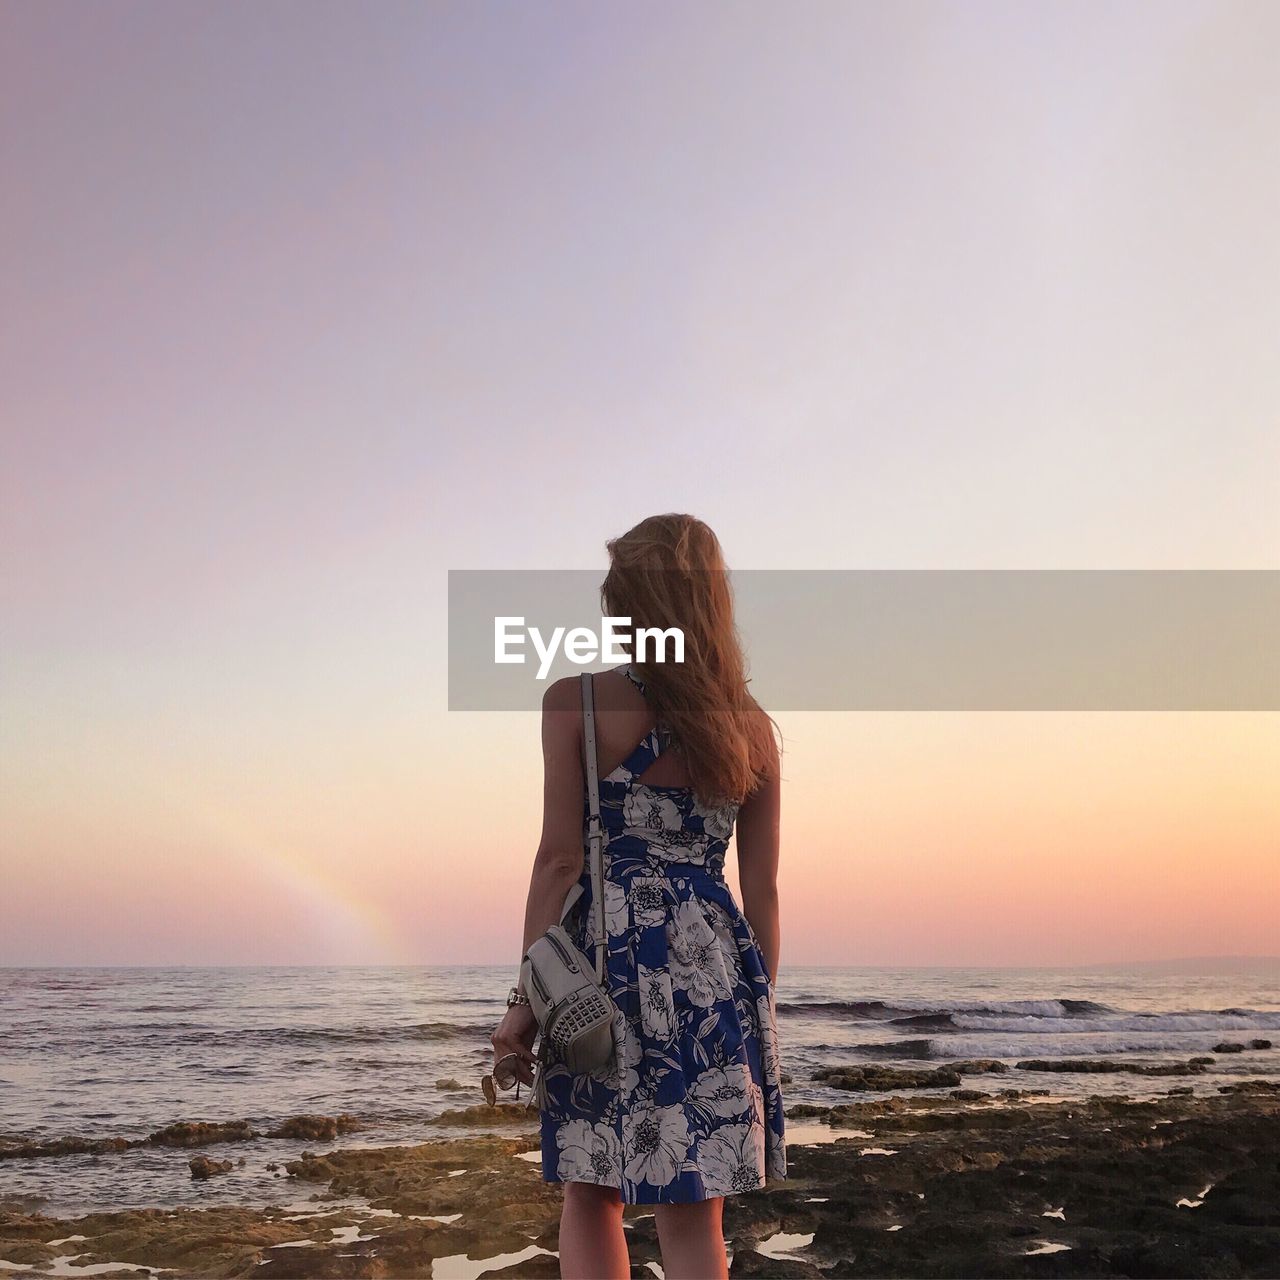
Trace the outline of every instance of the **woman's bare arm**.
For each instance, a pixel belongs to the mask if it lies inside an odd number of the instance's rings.
[[[779,904],[777,886],[780,839],[780,796],[781,786],[779,762],[775,751],[774,761],[764,780],[748,797],[739,812],[736,825],[736,839],[743,912],[764,954],[772,982],[776,985],[780,950]]]
[[[543,698],[542,737],[544,768],[544,795],[542,832],[533,862],[527,899],[521,954],[550,926],[558,922],[567,892],[582,873],[584,857],[582,831],[583,787],[581,755],[582,733],[577,679],[563,679],[550,686]],[[513,1052],[518,1058],[517,1077],[525,1083],[532,1083],[533,1045],[538,1026],[528,1006],[517,1005],[510,1007],[493,1035],[495,1061]]]
[[[552,924],[558,923],[566,894],[581,874],[584,866],[583,823],[584,788],[582,766],[582,733],[579,682],[576,678],[567,678],[551,684],[543,698],[542,741],[544,765],[544,789],[542,830],[533,865],[526,909],[522,952]]]

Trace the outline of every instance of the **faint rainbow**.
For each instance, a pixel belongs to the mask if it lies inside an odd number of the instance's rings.
[[[276,837],[267,837],[234,814],[201,805],[200,821],[205,833],[216,841],[220,852],[237,857],[251,875],[267,875],[304,908],[321,934],[319,950],[339,953],[354,963],[385,964],[412,963],[415,959],[409,940],[393,916],[375,900],[359,892],[351,882],[295,844]]]

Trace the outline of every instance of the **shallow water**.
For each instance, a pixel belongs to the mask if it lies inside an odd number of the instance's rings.
[[[815,1233],[795,1233],[779,1232],[759,1242],[755,1247],[757,1252],[772,1258],[784,1258],[811,1244],[815,1237]]]

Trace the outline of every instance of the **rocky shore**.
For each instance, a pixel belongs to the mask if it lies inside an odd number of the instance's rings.
[[[735,1276],[1146,1277],[1280,1277],[1280,1084],[1248,1079],[1197,1095],[1186,1085],[1143,1099],[1113,1094],[1066,1101],[1040,1090],[958,1088],[790,1109],[789,1179],[726,1201],[725,1224]],[[57,1219],[28,1204],[0,1201],[0,1271],[12,1277],[81,1274],[137,1277],[148,1272],[197,1277],[555,1277],[559,1188],[542,1182],[532,1112],[509,1105],[455,1110],[447,1124],[475,1126],[476,1134],[402,1146],[311,1150],[284,1165],[299,1194],[292,1206],[147,1209]],[[191,1125],[160,1129],[141,1145],[209,1146],[197,1156],[218,1177],[233,1164],[238,1128]],[[659,1255],[651,1208],[626,1210],[634,1276],[653,1276]],[[352,1117],[304,1117],[289,1132],[324,1143],[357,1123]],[[905,1089],[933,1088],[998,1070],[983,1063],[954,1063],[926,1080],[898,1082]],[[839,1089],[882,1091],[886,1077],[835,1067],[826,1078]],[[0,1157],[29,1158],[35,1153],[13,1138],[0,1146]]]

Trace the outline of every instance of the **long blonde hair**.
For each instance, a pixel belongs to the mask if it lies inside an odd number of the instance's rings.
[[[704,522],[684,513],[652,516],[606,544],[612,564],[601,588],[602,603],[608,616],[632,618],[632,627],[681,628],[685,638],[684,663],[634,662],[658,721],[671,729],[675,747],[682,753],[697,799],[708,807],[743,801],[775,765],[778,757],[773,733],[777,726],[748,691],[743,653],[735,621],[728,573],[717,536]]]

